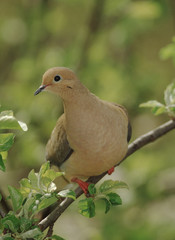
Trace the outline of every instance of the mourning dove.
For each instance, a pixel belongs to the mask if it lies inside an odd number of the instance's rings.
[[[131,131],[126,110],[120,105],[108,102],[100,99],[89,91],[79,80],[72,70],[62,67],[54,67],[45,72],[43,76],[42,84],[35,93],[35,95],[43,91],[46,91],[54,93],[62,98],[64,107],[64,112],[58,120],[49,140],[46,147],[46,159],[50,161],[54,165],[58,166],[60,170],[65,172],[64,179],[64,184],[73,181],[78,183],[86,194],[88,185],[81,180],[86,179],[91,176],[99,175],[106,171],[112,172],[114,166],[122,160],[127,152]]]

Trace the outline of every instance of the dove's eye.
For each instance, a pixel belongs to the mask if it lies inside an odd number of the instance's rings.
[[[54,81],[57,82],[61,80],[61,76],[57,75],[54,77]]]

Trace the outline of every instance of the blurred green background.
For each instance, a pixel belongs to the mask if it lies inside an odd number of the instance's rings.
[[[63,111],[61,100],[54,96],[44,93],[34,98],[33,94],[40,84],[43,74],[48,68],[56,66],[65,66],[73,69],[77,74],[82,82],[94,93],[103,99],[122,104],[128,109],[133,129],[133,135],[132,140],[169,119],[165,116],[155,117],[146,109],[139,109],[138,105],[153,98],[163,102],[163,92],[166,87],[174,78],[174,66],[171,60],[160,60],[160,50],[170,43],[175,31],[175,0],[148,0],[143,1],[125,0],[22,0],[17,1],[9,0],[0,2],[0,96],[1,110],[13,110],[17,118],[27,123],[29,130],[25,133],[17,133],[14,146],[10,151],[7,163],[7,173],[0,173],[0,187],[6,192],[8,184],[19,186],[17,182],[33,168],[37,170],[44,161],[45,146],[57,119]],[[174,131],[156,142],[135,153],[120,166],[110,178],[122,180],[128,184],[130,189],[121,191],[121,195],[123,199],[123,205],[115,208],[105,216],[99,206],[96,217],[92,219],[87,219],[78,214],[76,202],[64,213],[55,226],[55,232],[68,240],[132,240],[154,240],[170,240],[175,239],[175,163]]]

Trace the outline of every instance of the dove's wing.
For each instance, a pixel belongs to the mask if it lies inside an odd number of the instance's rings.
[[[52,164],[57,166],[60,167],[64,161],[68,159],[73,152],[73,151],[71,148],[67,139],[67,136],[64,125],[65,117],[65,116],[63,113],[62,115],[58,120],[55,127],[52,132],[51,136],[47,144],[46,149],[46,160],[50,161],[51,163]]]

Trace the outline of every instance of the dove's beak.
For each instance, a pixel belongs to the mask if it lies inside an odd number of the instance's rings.
[[[48,85],[42,85],[35,91],[34,95],[36,95],[43,91],[46,87]]]

